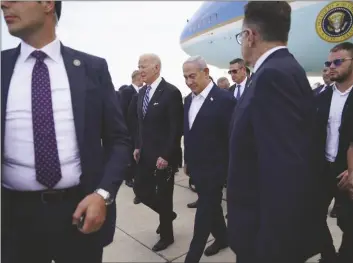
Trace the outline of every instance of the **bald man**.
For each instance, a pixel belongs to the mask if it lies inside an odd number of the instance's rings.
[[[137,135],[135,146],[134,157],[138,165],[138,173],[135,180],[134,188],[136,195],[141,201],[144,204],[159,214],[160,225],[156,231],[160,236],[160,240],[152,247],[153,251],[160,251],[165,249],[174,242],[173,227],[172,222],[176,217],[176,213],[173,212],[173,201],[174,175],[180,161],[180,148],[183,125],[183,104],[181,92],[173,85],[167,82],[160,76],[161,66],[160,58],[154,54],[144,54],[139,59],[138,65],[141,75],[142,81],[146,84],[138,94],[137,109],[138,120]]]

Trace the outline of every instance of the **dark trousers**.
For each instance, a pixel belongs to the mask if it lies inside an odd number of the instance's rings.
[[[136,176],[137,170],[137,166],[135,160],[131,160],[131,161],[128,168],[125,180],[128,181],[132,181]]]
[[[322,181],[323,179],[325,189],[324,194],[324,205],[322,217],[322,234],[321,238],[323,246],[321,252],[321,257],[326,260],[331,261],[335,260],[336,250],[334,246],[332,237],[329,228],[327,224],[327,214],[329,206],[331,202],[337,191],[337,184],[338,182],[336,178],[339,173],[335,170],[334,166],[328,162],[325,162],[324,172],[322,176]]]
[[[199,262],[205,248],[210,232],[214,236],[215,240],[221,244],[227,244],[227,232],[225,220],[223,214],[223,210],[221,205],[222,199],[222,193],[223,185],[218,186],[203,185],[197,182],[199,181],[194,179],[197,193],[198,193],[198,203],[195,218],[193,239],[192,239],[188,253],[185,260],[185,263],[194,263]]]
[[[92,263],[102,263],[103,245],[99,244],[96,234],[85,235],[79,232],[76,226],[72,225],[72,216],[79,202],[83,197],[77,192],[55,200],[52,198],[47,200],[31,193],[21,193],[9,191],[3,188],[2,193],[2,251],[1,249],[2,258],[1,262],[8,263],[51,263],[53,259],[57,263],[75,263],[79,262]]]
[[[173,224],[172,224],[174,212],[173,211],[173,202],[174,180],[175,169],[171,169],[159,170],[156,174],[155,172],[156,168],[149,165],[140,160],[137,166],[138,171],[134,185],[134,191],[136,195],[141,201],[144,204],[159,214],[160,228],[160,235],[162,240],[174,240],[173,229]]]
[[[342,237],[342,241],[341,245],[339,249],[339,263],[349,263],[353,262],[353,201],[347,197],[341,199],[340,205],[337,209],[337,223],[343,233]]]

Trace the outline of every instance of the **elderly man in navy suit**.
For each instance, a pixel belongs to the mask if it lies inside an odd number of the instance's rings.
[[[323,209],[320,205],[321,191],[319,175],[313,168],[313,144],[315,111],[314,98],[309,82],[303,69],[286,47],[291,21],[291,6],[286,2],[255,1],[246,3],[242,30],[237,36],[237,41],[242,47],[244,61],[254,68],[250,81],[235,109],[230,129],[230,157],[227,192],[228,216],[228,227],[231,247],[237,255],[237,263],[294,263],[302,262],[320,251],[318,223]]]
[[[21,39],[21,44],[16,48],[4,51],[1,55],[1,102],[2,212],[2,261],[8,263],[49,263],[53,260],[57,263],[79,262],[94,263],[102,262],[103,247],[113,241],[116,216],[115,198],[120,185],[124,179],[126,169],[130,159],[131,145],[122,113],[116,97],[106,61],[101,58],[92,56],[66,47],[56,38],[55,27],[61,12],[61,2],[47,1],[2,1],[1,6],[10,34]]]
[[[222,200],[222,190],[226,179],[228,163],[228,133],[230,120],[236,101],[232,94],[225,90],[218,88],[209,78],[209,69],[204,59],[199,56],[189,58],[184,64],[183,69],[184,76],[187,86],[193,91],[185,98],[184,121],[184,127],[185,165],[195,185],[198,196],[198,204],[195,218],[194,235],[185,262],[190,263],[194,263],[199,262],[208,239],[211,232],[216,240],[205,251],[205,256],[210,256],[217,253],[222,249],[228,246],[226,235],[226,227],[221,204]]]

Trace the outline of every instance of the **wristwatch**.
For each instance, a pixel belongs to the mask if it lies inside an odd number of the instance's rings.
[[[103,189],[99,188],[100,189],[96,189],[94,192],[101,196],[104,200],[106,205],[111,205],[109,204],[113,203],[113,199],[111,197],[110,193],[107,191]]]

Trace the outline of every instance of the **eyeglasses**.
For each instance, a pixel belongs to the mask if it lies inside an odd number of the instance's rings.
[[[335,67],[337,67],[343,64],[343,62],[348,60],[352,60],[353,58],[343,58],[339,59],[336,59],[332,61],[327,61],[324,63],[325,67],[330,67],[332,63]]]
[[[247,30],[244,30],[239,33],[235,35],[237,43],[240,45],[242,44],[242,41],[243,33],[247,32]]]

